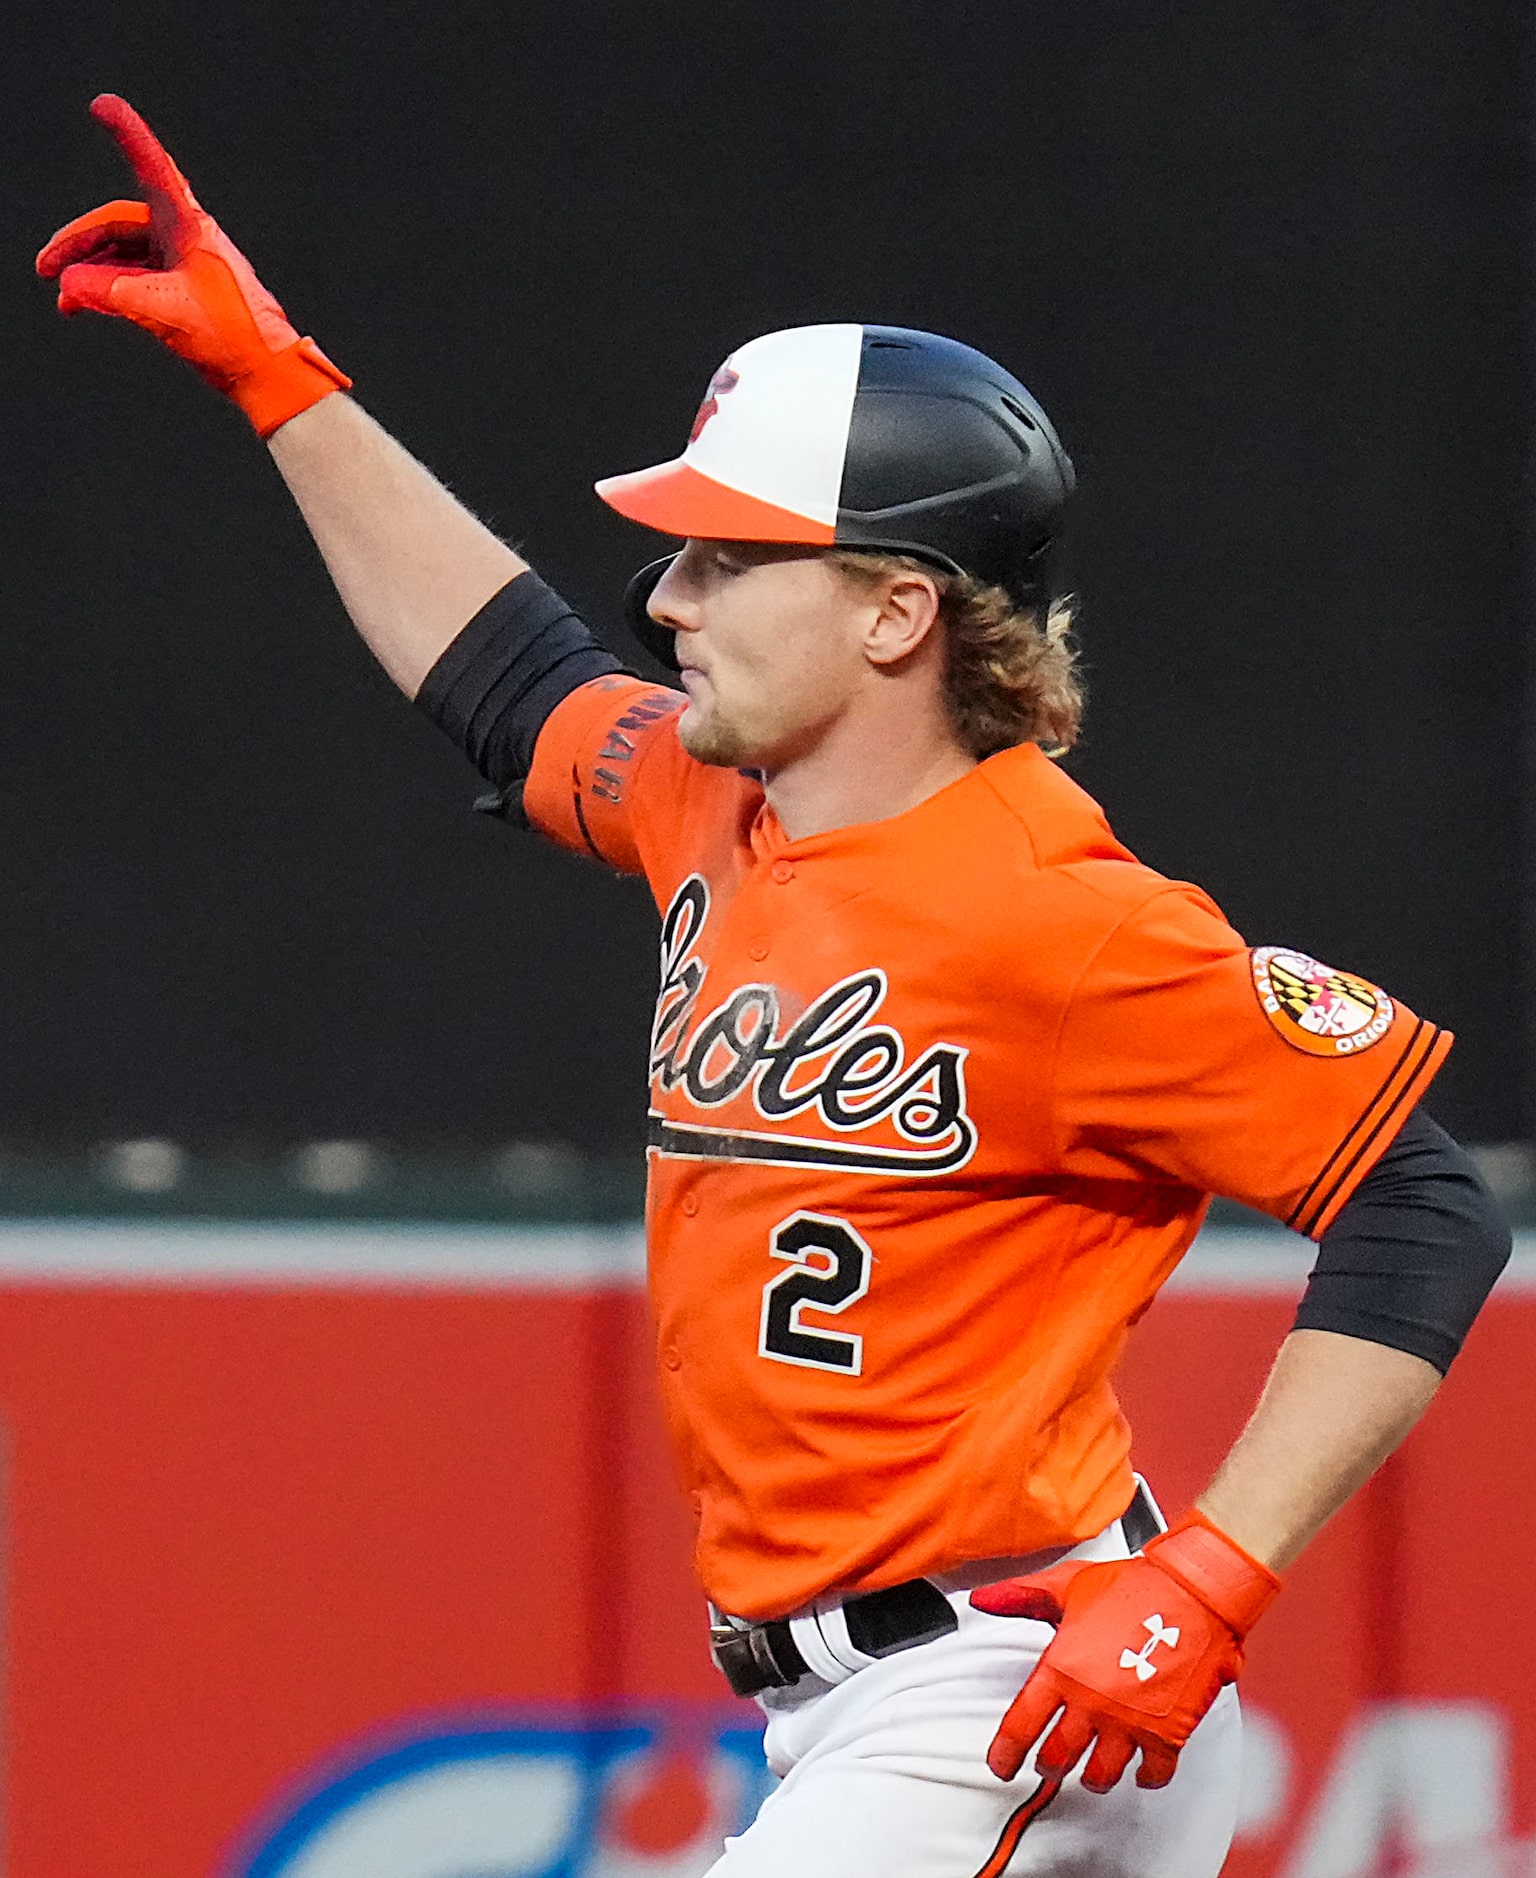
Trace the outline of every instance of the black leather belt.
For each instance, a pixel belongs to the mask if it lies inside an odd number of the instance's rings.
[[[879,1659],[954,1632],[959,1622],[946,1594],[929,1579],[919,1578],[877,1592],[845,1598],[841,1607],[850,1643],[862,1654]],[[711,1654],[736,1695],[750,1698],[766,1689],[791,1686],[810,1670],[793,1638],[789,1620],[781,1619],[740,1627],[721,1621],[711,1629]],[[1136,1553],[1163,1528],[1146,1491],[1140,1485],[1120,1523],[1129,1552]]]
[[[1139,1553],[1151,1539],[1164,1530],[1164,1524],[1143,1484],[1138,1481],[1135,1494],[1120,1522],[1127,1548],[1132,1554]]]
[[[959,1622],[945,1594],[928,1579],[916,1579],[879,1591],[845,1599],[841,1607],[850,1643],[863,1654],[877,1659],[934,1639],[957,1629]],[[793,1637],[789,1621],[781,1619],[739,1628],[720,1622],[711,1629],[711,1654],[737,1696],[747,1697],[773,1687],[789,1687],[809,1671]]]

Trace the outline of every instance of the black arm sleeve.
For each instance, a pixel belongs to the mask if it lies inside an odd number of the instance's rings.
[[[1420,1108],[1415,1109],[1390,1147],[1363,1180],[1320,1239],[1318,1256],[1293,1327],[1334,1331],[1419,1355],[1445,1373],[1510,1255],[1510,1228],[1468,1154]]]
[[[519,820],[521,788],[531,766],[536,738],[548,716],[566,696],[593,678],[624,669],[568,605],[533,572],[526,571],[498,591],[451,642],[425,677],[414,702],[464,750],[479,770],[496,786],[497,794],[478,803]]]

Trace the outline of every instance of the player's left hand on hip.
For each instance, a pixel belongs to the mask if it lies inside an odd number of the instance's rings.
[[[1138,1786],[1162,1788],[1172,1779],[1180,1751],[1225,1684],[1236,1679],[1243,1662],[1243,1639],[1279,1589],[1279,1580],[1197,1512],[1191,1512],[1132,1559],[1099,1563],[1069,1562],[1034,1575],[983,1587],[971,1593],[972,1606],[992,1614],[1051,1623],[1058,1632],[1005,1716],[987,1754],[989,1769],[1004,1781],[1015,1776],[1038,1741],[1035,1769],[1042,1777],[1062,1779],[1089,1753],[1081,1783],[1097,1793],[1115,1786],[1139,1748]]]
[[[236,403],[263,437],[320,399],[352,383],[309,338],[300,336],[247,261],[198,201],[178,167],[138,113],[123,98],[103,93],[91,106],[92,115],[113,134],[146,200],[116,200],[75,219],[57,232],[37,256],[37,273],[59,283],[58,310],[67,314],[85,310],[123,318],[143,328],[194,366],[205,380]]]

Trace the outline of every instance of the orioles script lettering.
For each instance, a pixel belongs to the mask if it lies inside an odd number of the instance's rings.
[[[660,983],[651,1050],[651,1080],[657,1099],[681,1090],[690,1104],[707,1112],[748,1091],[757,1116],[770,1123],[801,1115],[847,1138],[887,1120],[907,1147],[784,1132],[718,1128],[676,1120],[652,1108],[649,1145],[664,1154],[844,1168],[894,1174],[946,1172],[965,1164],[974,1150],[977,1133],[966,1111],[963,1046],[937,1042],[909,1064],[907,1045],[897,1028],[873,1021],[889,993],[885,971],[873,967],[845,977],[814,998],[793,1022],[783,1024],[779,989],[768,983],[748,982],[696,1020],[706,970],[696,951],[711,907],[707,883],[695,874],[678,889],[663,921]]]

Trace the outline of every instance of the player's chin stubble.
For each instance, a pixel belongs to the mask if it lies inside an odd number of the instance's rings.
[[[709,766],[733,768],[750,767],[752,762],[745,741],[730,723],[720,721],[718,714],[696,716],[697,706],[685,711],[678,725],[678,739],[685,751],[697,761]]]

